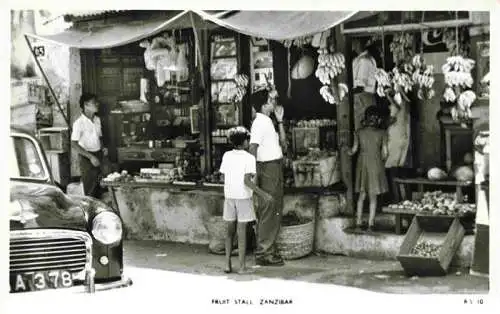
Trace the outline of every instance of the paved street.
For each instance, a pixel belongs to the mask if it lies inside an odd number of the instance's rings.
[[[89,313],[88,307],[103,309],[117,313],[124,309],[128,313],[139,313],[149,307],[167,312],[172,308],[179,308],[183,311],[195,309],[211,313],[236,307],[239,312],[252,309],[271,310],[278,308],[285,309],[293,305],[294,310],[308,308],[312,305],[324,307],[333,306],[349,306],[360,300],[364,302],[355,306],[368,307],[390,301],[394,309],[412,303],[437,309],[441,307],[446,309],[453,305],[463,307],[465,301],[473,303],[484,302],[492,306],[493,299],[483,295],[488,293],[489,285],[488,279],[471,276],[462,270],[455,270],[446,277],[426,278],[405,278],[398,261],[375,261],[328,255],[313,255],[299,260],[287,261],[285,267],[254,267],[254,273],[249,275],[226,274],[222,272],[224,257],[207,253],[207,246],[147,241],[126,241],[124,249],[126,274],[132,278],[134,283],[131,287],[98,292],[94,295],[66,293],[62,290],[36,293],[9,295],[5,314],[21,309],[23,313],[66,313],[70,306],[73,313]],[[387,294],[381,295],[375,292],[405,294],[398,296]],[[249,256],[248,266],[254,266],[253,258]],[[237,258],[233,257],[233,264],[237,265]]]
[[[155,241],[127,241],[124,250],[126,267],[146,268],[222,277],[237,281],[252,281],[264,278],[289,280],[313,283],[330,284],[360,288],[376,292],[412,294],[432,294],[436,293],[453,294],[480,294],[487,293],[489,288],[489,281],[485,278],[470,276],[467,270],[454,270],[446,277],[417,277],[409,278],[405,276],[398,261],[378,261],[359,259],[342,256],[324,255],[313,255],[297,260],[287,261],[285,267],[256,267],[253,274],[245,275],[232,274],[228,275],[223,273],[224,257],[207,253],[207,246],[170,243]],[[253,257],[248,256],[248,265],[255,265]],[[233,257],[233,267],[237,267],[237,257]],[[140,282],[141,278],[134,278],[134,282]]]

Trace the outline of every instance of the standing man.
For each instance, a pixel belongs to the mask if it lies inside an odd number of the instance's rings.
[[[257,237],[256,264],[263,266],[280,266],[284,265],[283,259],[278,253],[276,245],[276,240],[280,229],[283,210],[283,150],[286,150],[286,139],[283,124],[284,111],[282,106],[277,105],[277,95],[276,91],[261,90],[254,93],[251,97],[255,118],[252,124],[249,151],[256,157],[257,165],[257,186],[272,196],[272,201],[265,201],[261,198],[258,199],[258,205],[256,208],[256,214],[258,219],[257,228]],[[278,125],[276,129],[270,117],[273,111]]]
[[[375,90],[376,83],[375,76],[377,69],[377,65],[376,58],[378,53],[378,49],[375,43],[368,41],[364,49],[353,61],[352,67],[353,69],[354,97],[354,126],[357,131],[361,126],[361,122],[364,116],[364,113],[367,108],[371,106],[376,105]]]
[[[81,178],[83,183],[84,190],[84,194],[96,198],[100,198],[101,194],[99,181],[101,173],[101,162],[103,154],[107,155],[107,150],[103,148],[101,123],[100,119],[96,114],[98,111],[98,103],[95,95],[89,94],[83,94],[80,99],[80,106],[82,110],[81,116],[74,122],[71,135],[72,147],[79,153]]]

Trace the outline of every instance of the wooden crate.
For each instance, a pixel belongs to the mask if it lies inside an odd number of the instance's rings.
[[[406,274],[410,276],[443,276],[447,274],[449,266],[461,243],[465,234],[465,230],[459,219],[455,218],[434,216],[419,216],[415,216],[402,244],[397,258],[401,264]],[[441,248],[437,257],[423,257],[410,254],[412,248],[416,246],[420,239],[424,238],[426,233],[431,232],[439,233],[442,238]],[[443,225],[448,225],[448,232],[440,232]]]
[[[341,177],[338,155],[329,157],[316,161],[300,161],[302,160],[293,161],[292,166],[293,168],[295,187],[326,187],[334,184],[340,181]]]
[[[70,144],[69,136],[69,132],[68,128],[64,127],[53,127],[49,128],[44,128],[39,130],[39,138],[46,152],[63,153],[68,152]]]

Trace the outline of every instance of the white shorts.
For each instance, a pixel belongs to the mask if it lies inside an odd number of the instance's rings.
[[[256,218],[253,206],[253,201],[252,197],[247,199],[225,199],[224,203],[223,216],[223,220],[227,221],[248,222],[254,221]]]

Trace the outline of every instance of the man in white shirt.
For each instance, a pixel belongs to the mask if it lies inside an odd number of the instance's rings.
[[[378,49],[375,43],[368,42],[363,52],[353,60],[353,65],[354,99],[354,126],[357,131],[361,125],[361,121],[364,116],[364,112],[369,106],[376,105],[375,94],[375,89],[376,83],[375,76],[377,69],[377,65],[375,57],[378,53]]]
[[[256,263],[259,265],[280,266],[284,264],[283,260],[279,254],[276,247],[276,240],[280,229],[283,210],[283,150],[286,150],[286,139],[283,124],[284,111],[282,106],[277,106],[277,93],[274,91],[261,90],[252,94],[251,99],[252,105],[255,112],[255,118],[252,124],[251,129],[250,146],[249,151],[256,157],[257,165],[257,185],[263,190],[271,195],[273,199],[272,201],[265,201],[259,198],[256,212],[258,220],[257,227],[257,236]],[[270,116],[274,112],[278,125],[276,130]]]
[[[83,94],[80,99],[80,106],[82,110],[81,116],[74,122],[71,135],[72,147],[79,153],[80,159],[80,171],[85,195],[97,198],[101,196],[100,186],[99,182],[101,173],[100,167],[103,154],[107,153],[105,147],[103,150],[102,139],[102,135],[101,122],[99,118],[96,114],[98,111],[98,103],[95,95],[89,94]]]

